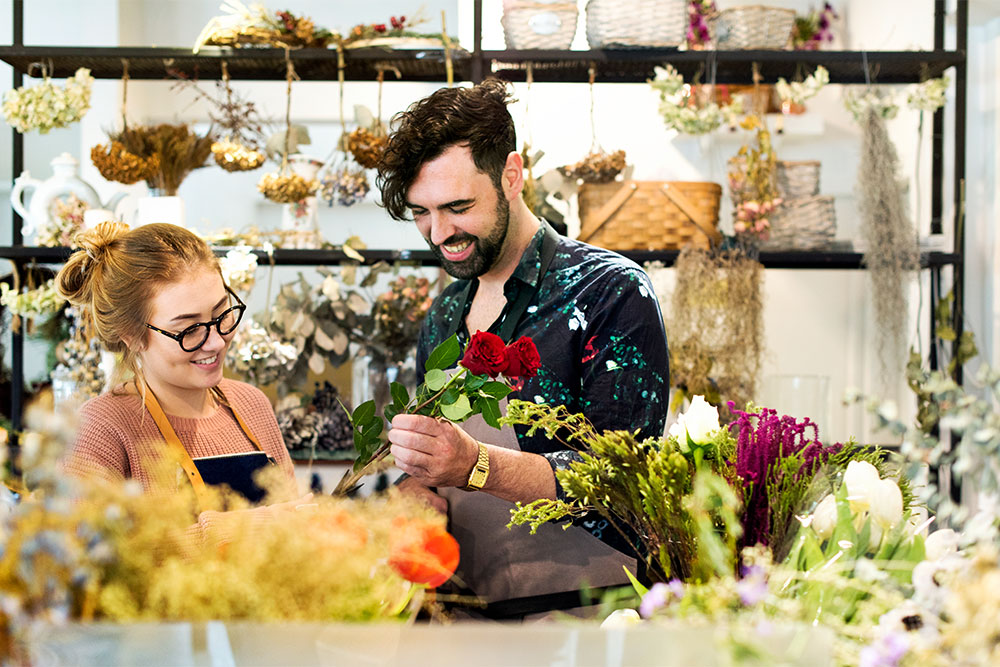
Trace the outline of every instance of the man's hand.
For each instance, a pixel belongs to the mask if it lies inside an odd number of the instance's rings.
[[[424,485],[435,487],[461,487],[465,485],[478,456],[478,442],[460,428],[449,422],[419,415],[399,414],[393,418],[388,440],[392,443],[390,450],[399,468]]]
[[[415,498],[423,502],[439,513],[443,514],[447,514],[449,505],[448,500],[412,477],[409,477],[396,485],[402,494]]]

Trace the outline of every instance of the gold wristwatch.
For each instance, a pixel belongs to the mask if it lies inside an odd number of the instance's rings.
[[[462,488],[467,491],[476,491],[481,490],[486,483],[489,475],[489,456],[487,448],[483,443],[478,443],[479,448],[477,460],[471,471],[466,485]]]

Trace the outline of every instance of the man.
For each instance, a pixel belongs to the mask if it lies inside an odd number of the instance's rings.
[[[526,334],[534,340],[541,356],[541,369],[510,397],[565,406],[572,412],[584,413],[597,429],[639,430],[641,437],[662,436],[667,411],[668,357],[662,317],[648,277],[636,264],[614,253],[557,236],[546,223],[535,217],[521,197],[524,182],[522,158],[517,151],[513,121],[507,109],[510,98],[504,83],[491,79],[472,88],[442,88],[398,115],[377,175],[384,208],[398,221],[412,218],[453,281],[435,301],[421,329],[417,355],[418,374],[431,349],[457,331],[463,348],[476,330],[495,332],[508,342]],[[451,528],[461,546],[460,579],[489,602],[626,582],[621,565],[635,562],[605,543],[614,531],[596,519],[565,531],[559,526],[544,526],[539,535],[530,536],[526,528],[505,529],[513,503],[560,496],[553,470],[568,466],[577,454],[540,434],[489,429],[479,416],[459,426],[421,416],[397,415],[388,435],[397,466],[410,476],[399,487],[424,498],[433,506],[450,514]]]

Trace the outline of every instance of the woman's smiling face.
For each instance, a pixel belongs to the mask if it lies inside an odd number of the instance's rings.
[[[179,393],[209,389],[217,385],[223,376],[223,361],[234,331],[223,337],[213,325],[204,344],[193,352],[185,352],[176,340],[152,330],[147,331],[144,348],[139,354],[143,374],[146,380],[155,390]],[[178,333],[195,324],[212,320],[233,304],[218,271],[207,267],[202,267],[184,280],[160,286],[152,297],[150,303],[151,309],[148,324],[172,333]]]

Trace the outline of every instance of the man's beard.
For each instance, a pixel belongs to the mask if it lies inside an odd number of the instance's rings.
[[[437,256],[446,272],[457,279],[470,279],[477,278],[491,270],[498,260],[508,233],[510,218],[509,204],[504,196],[498,196],[498,203],[496,209],[496,223],[487,237],[478,237],[462,232],[456,233],[444,241],[441,245],[455,245],[468,240],[473,243],[473,250],[469,257],[459,262],[453,262],[445,258],[442,248],[428,241],[431,250]]]

